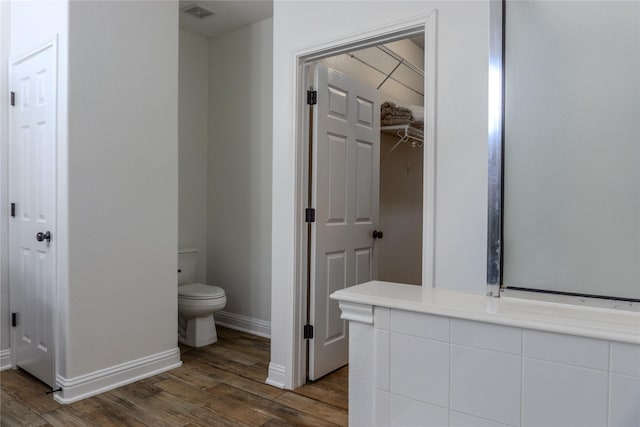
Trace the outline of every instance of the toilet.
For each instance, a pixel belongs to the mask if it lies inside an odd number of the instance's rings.
[[[183,249],[178,251],[178,328],[179,342],[192,347],[201,347],[217,342],[217,335],[213,313],[223,309],[226,304],[226,297],[225,292],[222,288],[194,282],[195,278],[198,249]]]

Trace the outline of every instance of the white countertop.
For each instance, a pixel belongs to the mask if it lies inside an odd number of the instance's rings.
[[[621,310],[579,306],[568,304],[508,297],[494,298],[481,295],[436,288],[424,288],[419,286],[377,281],[373,281],[334,292],[330,298],[338,301],[404,310],[531,329],[616,341],[640,344],[640,313]]]

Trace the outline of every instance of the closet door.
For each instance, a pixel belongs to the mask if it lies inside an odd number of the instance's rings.
[[[54,332],[56,301],[56,283],[55,252],[57,239],[56,226],[56,108],[57,101],[56,82],[56,44],[46,44],[42,49],[11,64],[11,88],[14,104],[11,108],[10,173],[10,197],[13,204],[9,226],[10,252],[9,276],[11,313],[15,320],[13,348],[17,365],[53,388],[56,380],[55,363]]]
[[[315,70],[315,87],[317,91],[317,104],[314,109],[312,195],[313,205],[316,209],[316,222],[312,225],[311,299],[310,314],[315,336],[310,340],[309,379],[314,380],[348,363],[348,323],[340,318],[340,310],[337,302],[329,299],[330,294],[337,290],[375,279],[374,246],[373,233],[378,224],[379,210],[380,148],[379,103],[377,90],[319,63]]]

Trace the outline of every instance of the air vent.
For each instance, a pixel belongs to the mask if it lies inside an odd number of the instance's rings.
[[[196,17],[194,18],[202,19],[215,14],[216,13],[197,4],[194,4],[182,9],[182,12],[190,15]]]

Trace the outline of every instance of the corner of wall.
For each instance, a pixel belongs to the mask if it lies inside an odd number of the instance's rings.
[[[198,249],[196,281],[207,284],[207,198],[208,118],[209,92],[208,85],[209,51],[207,39],[191,32],[181,29],[179,37],[179,92],[178,96],[179,106],[178,112],[179,146],[179,236],[178,243],[180,247],[193,247]]]
[[[8,361],[10,365],[10,356],[7,360],[7,352],[10,347],[9,304],[8,263],[8,217],[7,210],[3,208],[0,212],[0,313],[2,313],[0,320],[0,369],[4,368]],[[0,1],[0,100],[6,100],[8,95],[8,64],[10,41],[10,1]],[[5,207],[8,203],[8,159],[9,147],[8,136],[9,117],[7,108],[2,108],[0,115],[0,206]]]

